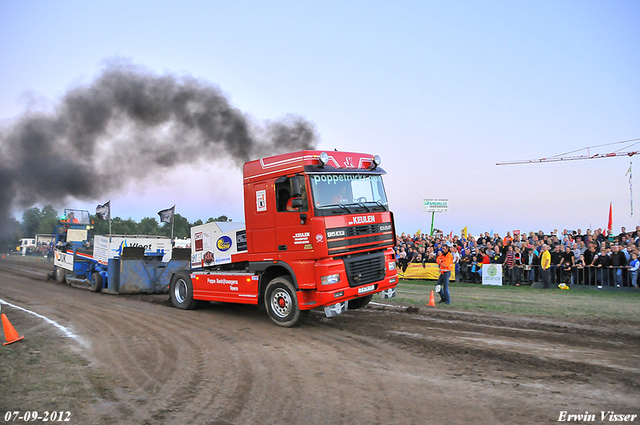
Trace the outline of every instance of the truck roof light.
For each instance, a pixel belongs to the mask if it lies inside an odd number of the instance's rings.
[[[322,152],[319,157],[319,160],[322,166],[326,165],[328,163],[329,159],[329,157],[327,153],[326,152]]]
[[[381,157],[380,159],[379,155],[375,155],[373,159],[373,164],[372,169],[374,169],[378,167],[381,163]]]

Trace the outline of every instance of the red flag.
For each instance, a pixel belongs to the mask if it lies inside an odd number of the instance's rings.
[[[610,207],[608,223],[608,230],[611,231],[612,229],[612,203],[610,203]]]

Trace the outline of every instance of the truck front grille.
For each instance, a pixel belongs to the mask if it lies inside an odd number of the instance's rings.
[[[344,259],[345,267],[348,280],[350,287],[355,287],[367,284],[381,280],[384,278],[386,269],[385,270],[384,252],[376,252],[368,254],[355,256]]]

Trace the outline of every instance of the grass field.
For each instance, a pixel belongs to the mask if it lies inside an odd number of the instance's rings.
[[[473,312],[504,313],[530,317],[539,317],[577,321],[585,319],[591,321],[599,319],[610,320],[621,320],[630,324],[635,323],[640,324],[640,291],[627,292],[605,291],[586,289],[576,289],[562,290],[555,288],[546,290],[527,286],[485,286],[477,284],[450,283],[452,306],[445,306],[439,303],[436,308],[448,308]],[[424,306],[429,300],[430,291],[434,289],[435,281],[401,281],[397,288],[396,298],[388,301],[414,306]],[[435,294],[436,302],[440,298]],[[380,299],[378,294],[376,300]]]

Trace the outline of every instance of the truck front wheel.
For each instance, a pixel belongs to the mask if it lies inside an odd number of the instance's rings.
[[[193,287],[191,279],[188,273],[182,272],[178,272],[173,278],[170,285],[170,295],[173,306],[180,309],[188,310],[195,309],[198,305],[198,301],[193,299]]]
[[[292,327],[297,325],[303,321],[308,316],[309,310],[301,311],[298,306],[298,302],[295,288],[289,280],[283,277],[277,277],[269,282],[265,292],[265,304],[268,313],[273,322],[282,327]]]

